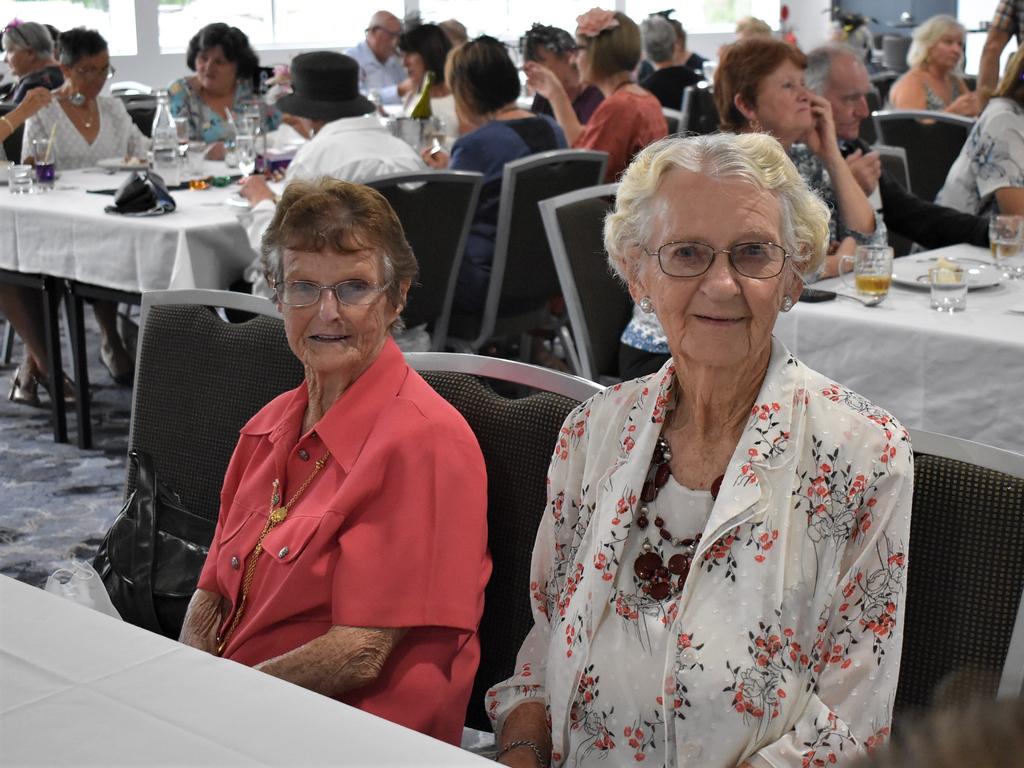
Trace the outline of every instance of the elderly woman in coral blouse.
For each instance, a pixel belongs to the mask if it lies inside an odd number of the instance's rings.
[[[505,765],[669,765],[707,768],[827,765],[847,761],[888,734],[900,658],[913,473],[908,434],[892,416],[801,363],[771,336],[776,317],[799,299],[802,273],[822,260],[828,239],[828,210],[807,188],[777,140],[763,134],[715,135],[661,140],[642,151],[625,173],[604,232],[610,260],[642,310],[658,315],[673,354],[658,373],[614,386],[581,405],[566,420],[550,466],[547,509],[534,547],[531,582],[535,625],[523,643],[514,675],[487,693]]]
[[[244,426],[224,481],[218,527],[182,630],[182,642],[257,669],[457,745],[480,654],[477,632],[490,565],[486,544],[486,479],[482,455],[469,425],[406,362],[391,336],[418,268],[395,213],[380,194],[363,186],[326,178],[314,183],[294,182],[287,187],[263,240],[264,261],[282,314],[289,346],[305,367],[305,383],[270,402]]]

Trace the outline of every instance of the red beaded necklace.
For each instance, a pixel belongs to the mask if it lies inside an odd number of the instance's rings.
[[[640,583],[641,591],[659,601],[681,592],[691,567],[694,554],[701,539],[700,533],[691,538],[677,538],[667,529],[662,518],[658,515],[653,522],[658,529],[661,540],[683,550],[671,556],[666,564],[649,539],[644,541],[640,553],[634,561],[634,572]],[[667,482],[671,474],[669,463],[672,457],[671,450],[664,438],[659,435],[651,463],[641,494],[642,503],[636,523],[640,530],[646,530],[650,524],[648,505],[656,499],[660,490]],[[717,498],[724,476],[720,475],[712,483],[710,491],[713,500]]]

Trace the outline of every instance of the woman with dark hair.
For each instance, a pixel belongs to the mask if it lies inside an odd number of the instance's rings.
[[[47,26],[34,22],[22,22],[12,21],[2,32],[2,44],[5,62],[13,75],[19,79],[5,101],[16,104],[20,103],[31,89],[41,87],[52,90],[60,86],[64,79],[59,65],[54,56],[54,41]]]
[[[64,170],[93,166],[100,160],[108,158],[145,157],[148,141],[133,122],[121,100],[99,94],[113,73],[107,43],[97,31],[78,27],[60,35],[60,63],[64,81],[51,103],[26,120],[21,160],[33,162],[33,140],[53,137],[57,167]],[[16,372],[9,397],[12,401],[30,405],[39,405],[38,383],[48,387],[51,394],[55,391],[46,368],[42,309],[38,295],[33,291],[12,288],[2,291],[2,308],[26,344],[26,360]],[[117,384],[128,384],[132,381],[134,363],[116,329],[116,303],[94,302],[94,310],[101,332],[101,360]]]
[[[577,63],[582,79],[597,86],[605,98],[584,126],[577,118],[568,95],[559,80],[550,69],[536,62],[527,62],[524,67],[530,85],[551,102],[556,118],[572,147],[604,151],[610,154],[605,179],[614,182],[628,165],[633,156],[648,144],[667,135],[667,126],[660,103],[650,92],[633,82],[632,72],[640,61],[641,37],[638,26],[624,13],[594,8],[577,18]]]
[[[504,44],[489,36],[482,36],[452,51],[447,63],[446,80],[453,93],[462,135],[454,144],[451,154],[423,152],[423,160],[432,167],[482,172],[485,177],[458,277],[454,305],[458,312],[478,314],[483,308],[490,276],[495,240],[502,173],[506,163],[540,152],[566,147],[565,135],[552,118],[518,108],[516,103],[519,93],[518,73]]]
[[[239,29],[223,23],[213,23],[202,28],[189,42],[186,63],[196,74],[176,80],[167,87],[173,116],[188,116],[190,136],[209,142],[222,142],[229,131],[230,122],[228,113],[257,98],[254,87],[259,65],[259,60],[246,35]],[[265,116],[265,130],[272,130],[281,122],[280,115],[275,109]],[[207,154],[212,159],[222,159],[224,146],[218,145]]]
[[[452,142],[458,135],[458,121],[455,108],[455,102],[445,78],[445,62],[452,45],[442,28],[433,24],[421,24],[408,30],[401,35],[398,44],[412,87],[404,102],[404,113],[409,116],[419,99],[427,73],[432,73],[432,83],[430,91],[430,103],[432,114],[441,119],[446,137]]]
[[[575,59],[577,47],[571,34],[560,28],[534,23],[522,38],[521,47],[524,61],[538,63],[548,68],[557,77],[571,102],[572,108],[581,124],[585,124],[604,98],[603,93],[595,85],[583,82]],[[551,104],[542,94],[536,92],[531,109],[534,113],[555,116]]]

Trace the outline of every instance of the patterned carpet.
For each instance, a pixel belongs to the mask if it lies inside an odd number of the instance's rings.
[[[77,423],[73,409],[68,413],[69,444],[54,443],[45,392],[40,395],[45,407],[38,409],[12,403],[6,398],[17,361],[23,357],[20,342],[16,342],[11,364],[0,369],[0,385],[4,396],[0,401],[0,562],[0,573],[42,587],[48,575],[71,556],[91,560],[102,537],[121,508],[131,404],[131,388],[116,386],[99,360],[99,335],[90,311],[86,311],[90,382],[92,387],[93,450],[83,451],[76,447]],[[70,353],[65,343],[65,367],[70,365]]]

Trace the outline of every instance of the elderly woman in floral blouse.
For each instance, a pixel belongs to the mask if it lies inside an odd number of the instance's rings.
[[[828,210],[803,182],[778,142],[762,133],[665,139],[643,150],[625,173],[604,233],[611,262],[642,311],[655,314],[666,331],[672,357],[657,374],[618,385],[584,403],[567,417],[549,469],[548,506],[534,548],[531,585],[535,624],[522,646],[515,674],[489,691],[488,700],[505,765],[692,765],[704,768],[823,765],[848,760],[888,734],[900,658],[913,473],[908,434],[891,415],[801,364],[771,335],[775,319],[799,298],[802,274],[821,262],[828,240]]]

